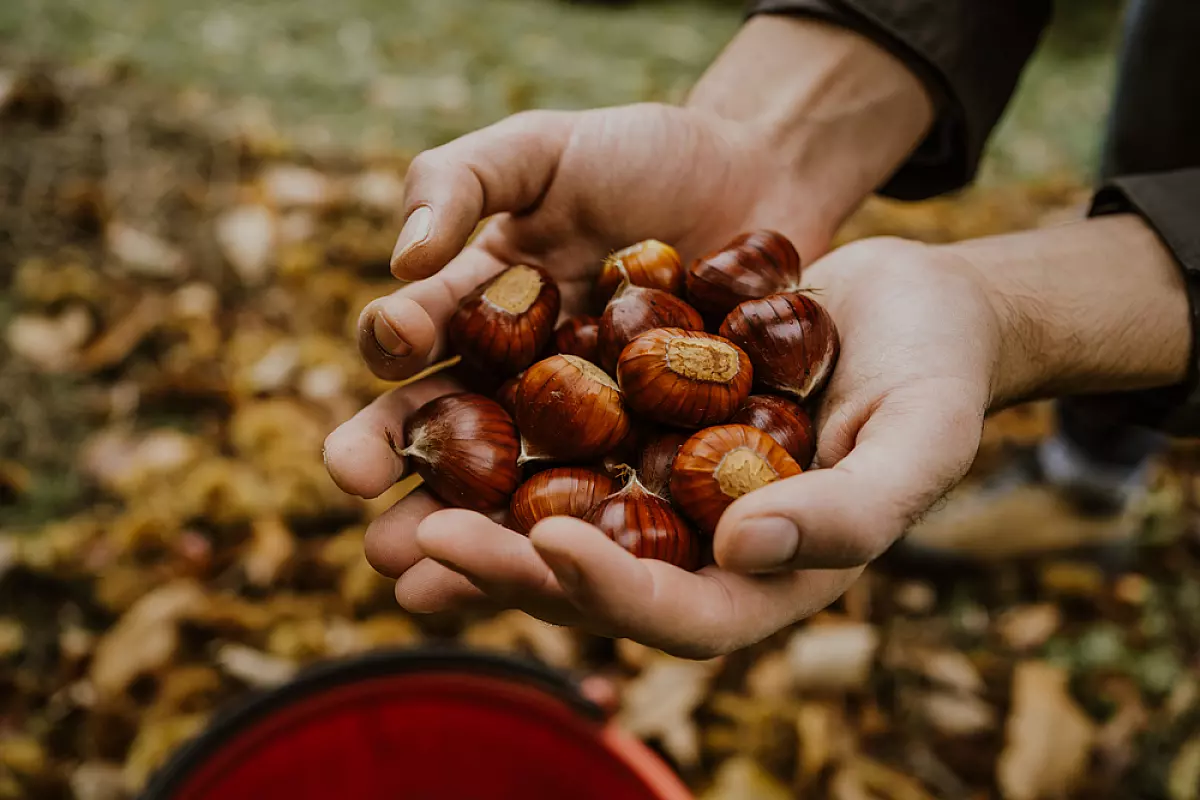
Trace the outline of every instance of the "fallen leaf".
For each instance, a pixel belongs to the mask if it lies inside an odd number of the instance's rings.
[[[225,643],[218,648],[215,659],[225,672],[251,686],[259,688],[267,688],[281,685],[292,679],[298,670],[295,662],[236,643]]]
[[[917,702],[917,708],[921,714],[940,734],[950,737],[969,737],[992,730],[997,723],[997,715],[994,708],[976,695],[943,691],[920,692]]]
[[[797,631],[788,642],[786,651],[795,686],[806,691],[847,691],[860,689],[867,685],[880,638],[875,627],[867,623],[840,623],[823,625],[809,625]]]
[[[9,617],[0,617],[0,660],[13,657],[23,649],[25,641],[24,629],[17,619]]]
[[[385,169],[372,169],[357,176],[352,185],[352,194],[358,203],[367,208],[386,213],[395,213],[400,209],[404,196],[404,183],[394,171]]]
[[[648,663],[640,674],[626,684],[623,708],[615,718],[617,725],[630,734],[645,739],[658,739],[667,753],[683,768],[695,766],[699,759],[699,734],[692,715],[708,693],[708,688],[723,660],[695,661],[675,658],[660,654]]]
[[[578,661],[577,645],[569,628],[549,624],[516,609],[502,612],[487,620],[470,626],[463,633],[463,641],[472,647],[505,652],[517,652],[528,651],[539,660],[552,666],[563,668],[573,667]]]
[[[1122,602],[1130,605],[1141,606],[1146,602],[1150,592],[1150,585],[1145,576],[1134,573],[1130,573],[1121,576],[1114,585],[1113,590],[1114,596]]]
[[[700,800],[789,800],[793,796],[790,790],[758,764],[754,759],[744,756],[735,756],[726,760],[717,768],[712,785],[700,796]]]
[[[246,286],[255,287],[265,282],[269,275],[276,235],[274,219],[269,209],[258,205],[243,205],[229,209],[216,220],[214,233],[222,253]]]
[[[336,198],[336,187],[329,177],[314,169],[288,164],[275,164],[265,169],[258,177],[266,198],[276,206],[282,208],[291,208],[295,207],[316,208],[331,204]]]
[[[974,663],[964,653],[954,650],[937,650],[925,652],[916,666],[919,672],[935,684],[965,693],[985,691],[986,686]]]
[[[106,762],[90,761],[78,765],[72,772],[69,783],[74,800],[125,800],[131,796],[125,786],[124,776],[120,765]]]
[[[1056,604],[1045,603],[1015,607],[1008,610],[997,620],[996,629],[999,635],[1010,648],[1017,651],[1029,651],[1044,645],[1061,625],[1061,611]]]
[[[45,774],[50,766],[50,759],[43,745],[33,736],[25,735],[18,735],[5,738],[0,736],[0,766],[4,767],[23,778],[37,778]]]
[[[906,613],[917,615],[929,614],[935,607],[937,600],[937,591],[930,583],[923,581],[910,580],[902,583],[893,591],[893,601]]]
[[[297,343],[285,340],[279,342],[251,367],[249,374],[249,386],[254,392],[273,393],[286,388],[299,365],[300,357],[300,349]]]
[[[854,772],[861,786],[880,800],[935,800],[919,781],[882,763],[860,755],[851,760],[844,768]]]
[[[1054,595],[1064,597],[1092,598],[1097,596],[1104,588],[1105,578],[1102,570],[1097,564],[1068,561],[1052,561],[1042,565],[1040,572],[1041,583],[1044,589]]]
[[[60,372],[72,367],[81,347],[93,333],[93,322],[90,314],[83,306],[73,305],[55,316],[44,316],[29,314],[18,315],[9,323],[6,333],[7,344],[14,354],[28,361],[41,370],[49,372]]]
[[[101,697],[113,698],[122,694],[133,680],[143,674],[156,671],[169,663],[178,649],[178,623],[200,612],[206,600],[206,594],[199,584],[191,580],[181,579],[152,590],[134,604],[98,642],[90,671],[90,677]]]
[[[792,668],[784,651],[772,651],[759,658],[751,665],[746,677],[746,687],[751,696],[766,700],[784,700],[790,696],[792,688]]]
[[[1047,800],[1069,796],[1080,785],[1086,774],[1097,727],[1067,691],[1067,671],[1044,662],[1029,661],[1018,664],[1013,674],[1012,707],[1005,729],[1006,743],[997,763],[997,780],[1004,800]]]
[[[78,367],[88,371],[95,371],[110,368],[122,362],[144,341],[166,321],[170,306],[169,300],[161,295],[149,292],[142,295],[131,309],[120,317],[108,328],[103,331],[79,356]]]
[[[843,759],[853,750],[854,742],[846,721],[844,709],[839,704],[810,702],[802,705],[797,712],[796,720],[799,748],[797,780],[801,786],[806,786],[813,782],[830,764]]]
[[[212,706],[216,700],[222,687],[221,677],[215,669],[206,665],[185,665],[168,671],[162,679],[153,705],[146,714],[147,719],[163,719],[176,716],[182,713],[192,713]]]
[[[294,537],[281,518],[274,515],[255,520],[251,527],[250,545],[241,562],[248,582],[257,586],[268,586],[274,583],[294,558],[296,546]]]
[[[1167,787],[1170,800],[1194,800],[1200,796],[1200,737],[1195,737],[1185,742],[1171,763],[1167,780]]]
[[[205,712],[152,721],[142,726],[130,747],[123,771],[127,791],[137,793],[149,778],[170,756],[181,745],[202,731],[210,717]]]
[[[186,260],[180,249],[157,235],[139,229],[118,221],[112,221],[105,227],[107,249],[131,272],[138,275],[155,278],[179,278],[186,272]]]

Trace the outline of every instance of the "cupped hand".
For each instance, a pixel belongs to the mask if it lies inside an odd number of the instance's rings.
[[[577,625],[604,635],[627,637],[681,656],[708,657],[748,645],[833,603],[854,581],[865,564],[885,551],[921,513],[964,475],[974,457],[997,376],[1002,320],[971,264],[947,251],[889,238],[849,244],[813,264],[804,281],[834,317],[841,334],[842,354],[818,412],[817,468],[743,496],[726,511],[714,536],[715,565],[691,574],[661,562],[634,558],[590,525],[567,517],[544,520],[525,537],[471,511],[445,508],[423,491],[406,498],[373,522],[366,537],[367,556],[379,571],[395,579],[399,603],[413,612],[431,612],[480,603],[519,608],[550,622]],[[375,494],[404,472],[400,457],[378,447],[420,403],[454,387],[434,378],[386,395],[330,437],[330,471]],[[360,455],[380,453],[374,462]],[[373,469],[381,479],[369,484]]]

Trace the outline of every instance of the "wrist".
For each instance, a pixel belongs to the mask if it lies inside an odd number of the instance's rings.
[[[762,201],[783,208],[795,208],[790,199],[810,207],[834,230],[906,160],[928,132],[934,117],[933,103],[921,80],[889,51],[854,31],[815,19],[760,14],[748,22],[694,88],[685,105],[729,121],[741,146],[763,156],[770,180]]]
[[[1002,328],[993,395],[994,408],[1034,399],[1075,394],[1129,391],[1174,385],[1186,378],[1192,339],[1187,296],[1180,269],[1154,232],[1136,215],[1122,214],[1091,219],[1047,229],[978,239],[940,247],[963,258],[984,286]]]

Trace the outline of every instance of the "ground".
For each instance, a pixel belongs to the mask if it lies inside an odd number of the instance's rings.
[[[647,2],[619,12],[538,0],[502,3],[269,0],[198,10],[186,2],[32,0],[0,7],[0,330],[0,797],[123,797],[218,710],[318,659],[444,638],[533,657],[615,690],[617,722],[655,747],[703,798],[882,798],[1195,797],[1200,780],[1200,566],[1191,447],[1177,446],[1155,480],[1141,548],[1108,566],[1055,558],[946,574],[885,561],[830,611],[745,652],[702,665],[540,624],[521,615],[409,619],[361,556],[362,526],[412,483],[373,503],[343,497],[324,476],[319,445],[328,429],[385,388],[359,365],[351,332],[361,305],[392,286],[386,270],[404,161],[414,152],[521,108],[677,99],[738,24],[735,3]],[[1065,23],[1047,38],[993,144],[978,190],[914,206],[873,202],[843,231],[842,240],[884,231],[935,241],[1035,225],[1080,213],[1111,79],[1115,17],[1107,5],[1062,3]],[[1045,435],[1044,407],[1007,412],[990,423],[980,471],[1009,444]]]

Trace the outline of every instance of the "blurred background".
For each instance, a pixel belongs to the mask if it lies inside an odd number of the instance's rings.
[[[920,800],[927,798],[1197,798],[1200,793],[1200,555],[1191,449],[1180,443],[1157,474],[1136,554],[1116,566],[1064,559],[1027,559],[948,573],[880,563],[830,610],[745,652],[700,664],[542,624],[523,616],[409,618],[395,607],[390,585],[367,566],[360,547],[365,524],[412,486],[408,481],[373,502],[343,496],[326,477],[319,452],[326,432],[386,388],[359,364],[352,332],[360,308],[393,286],[387,271],[406,161],[415,153],[523,109],[678,100],[741,23],[741,4],[732,0],[645,0],[612,4],[555,0],[213,0],[6,0],[0,13],[0,798],[130,798],[164,759],[245,693],[287,682],[301,666],[379,648],[447,639],[540,661],[584,679],[607,700],[617,724],[655,749],[700,797]],[[1066,0],[994,138],[978,185],[960,196],[907,205],[871,200],[840,239],[890,232],[935,242],[1055,222],[1083,213],[1106,112],[1123,2]],[[1048,430],[1045,407],[1010,410],[991,420],[976,473],[983,473],[1008,444],[1034,441]]]

